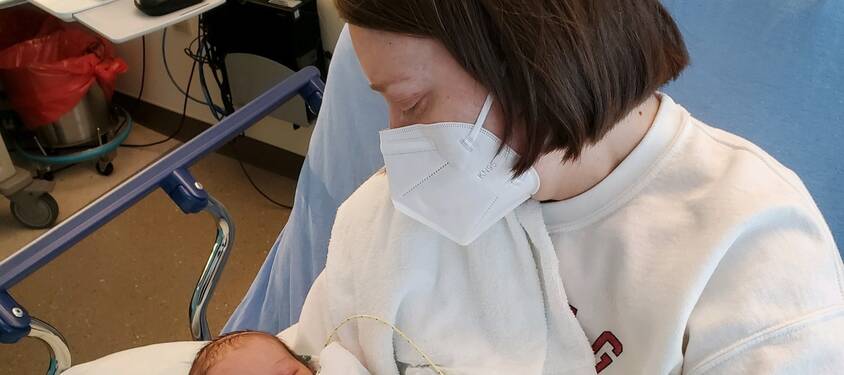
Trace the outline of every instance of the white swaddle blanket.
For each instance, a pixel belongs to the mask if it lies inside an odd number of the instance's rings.
[[[325,344],[324,340],[340,322],[351,315],[368,314],[390,321],[406,333],[439,366],[450,374],[595,374],[594,357],[586,336],[570,310],[558,271],[557,258],[543,223],[539,202],[529,201],[507,216],[469,246],[461,247],[395,210],[390,200],[386,176],[379,172],[364,184],[339,209],[332,234],[326,268],[315,281],[290,341],[294,350],[301,354],[319,355]],[[358,320],[348,324],[337,332],[337,341],[374,374],[423,373],[429,366],[413,348],[395,335],[390,328],[372,321]]]

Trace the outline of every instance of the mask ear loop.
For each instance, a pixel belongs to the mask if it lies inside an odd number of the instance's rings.
[[[483,126],[490,111],[493,101],[493,97],[491,93],[487,95],[487,96],[479,114],[475,123],[469,135],[461,140],[461,143],[467,150],[472,151],[474,147],[474,144],[483,128]]]

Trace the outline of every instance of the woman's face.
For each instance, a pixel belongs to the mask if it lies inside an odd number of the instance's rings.
[[[440,42],[429,38],[421,38],[374,30],[350,25],[351,38],[362,67],[372,87],[385,98],[389,109],[389,127],[396,128],[416,124],[427,124],[441,122],[453,122],[474,123],[488,93],[487,89],[465,71]],[[551,153],[540,158],[534,166],[540,178],[540,189],[533,197],[538,200],[554,199],[559,193],[559,181],[567,181],[563,173],[562,153]],[[505,127],[503,113],[497,102],[492,108],[484,125],[485,129],[502,139]],[[518,153],[523,149],[515,132],[507,145]]]
[[[474,123],[487,95],[488,91],[462,68],[441,43],[432,39],[408,36],[368,29],[351,25],[350,32],[354,46],[364,72],[373,88],[385,98],[389,109],[389,127],[396,128],[416,124],[425,124],[441,122],[453,122]],[[504,129],[500,107],[495,105],[483,127],[501,137]]]

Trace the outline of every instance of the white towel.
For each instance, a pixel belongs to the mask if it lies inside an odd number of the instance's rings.
[[[333,342],[322,350],[318,359],[319,370],[318,375],[370,375],[369,371],[362,366],[355,356],[350,353],[337,342]]]
[[[593,352],[583,331],[571,311],[558,272],[557,258],[546,231],[538,202],[529,201],[507,216],[469,246],[461,247],[395,210],[390,200],[386,176],[380,173],[372,177],[341,206],[333,229],[326,269],[316,280],[307,298],[293,342],[294,351],[315,355],[322,351],[325,340],[342,320],[352,315],[367,314],[387,320],[405,332],[447,374],[595,374]],[[372,374],[418,373],[429,366],[414,349],[388,327],[373,321],[357,320],[338,330],[338,342],[356,356]]]

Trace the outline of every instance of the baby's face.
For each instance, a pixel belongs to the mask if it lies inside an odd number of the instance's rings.
[[[300,362],[278,342],[273,341],[273,339],[258,335],[249,335],[249,337],[244,337],[240,343],[229,351],[208,371],[207,375],[313,375],[312,371]]]

